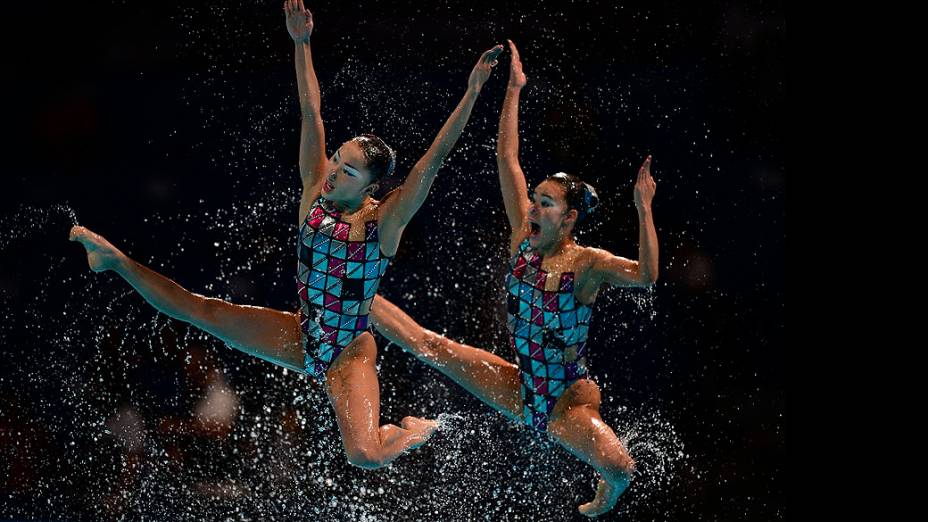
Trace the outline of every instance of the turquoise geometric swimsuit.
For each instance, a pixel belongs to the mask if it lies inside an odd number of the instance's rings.
[[[304,370],[321,382],[325,380],[325,373],[333,361],[350,342],[369,329],[368,314],[381,279],[392,257],[385,256],[381,251],[376,219],[365,223],[365,239],[361,241],[349,241],[350,224],[341,220],[341,213],[333,208],[321,195],[314,203],[299,230],[297,286],[300,303],[300,318],[301,338],[304,349]]]
[[[519,363],[524,422],[538,431],[546,431],[549,417],[558,399],[572,383],[587,376],[586,345],[592,309],[574,298],[574,272],[561,273],[557,291],[545,291],[548,273],[541,269],[543,258],[529,246],[529,241],[524,240],[510,262],[510,271],[506,278],[507,296],[507,323],[512,347],[516,352]]]

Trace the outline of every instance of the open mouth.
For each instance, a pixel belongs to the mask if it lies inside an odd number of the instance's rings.
[[[540,227],[537,223],[531,222],[530,223],[530,231],[531,229],[530,236],[533,237],[537,237],[540,233]]]
[[[334,188],[331,183],[327,180],[324,182],[323,189],[326,192],[331,192],[333,189]]]

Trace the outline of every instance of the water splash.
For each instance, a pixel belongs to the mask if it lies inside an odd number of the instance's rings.
[[[67,204],[56,204],[45,207],[38,207],[26,205],[22,205],[15,211],[7,215],[0,216],[0,228],[3,232],[0,236],[0,251],[4,251],[18,241],[35,236],[50,229],[57,229],[68,230],[70,226],[78,224],[77,212]]]

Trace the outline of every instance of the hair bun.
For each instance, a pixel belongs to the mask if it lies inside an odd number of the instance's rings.
[[[594,187],[588,183],[583,182],[584,190],[584,200],[586,208],[587,213],[590,213],[599,206],[599,198],[597,193]]]

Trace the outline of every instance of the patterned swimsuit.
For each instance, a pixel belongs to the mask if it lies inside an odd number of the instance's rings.
[[[510,271],[506,278],[507,294],[507,325],[510,335],[510,342],[518,357],[519,363],[524,422],[538,431],[546,431],[549,417],[558,399],[572,383],[587,376],[586,345],[592,308],[581,303],[574,297],[574,272],[561,273],[558,289],[554,291],[544,290],[548,274],[541,269],[543,258],[529,246],[529,241],[524,240],[510,262]]]
[[[301,338],[304,349],[304,367],[306,372],[323,382],[327,369],[346,346],[368,329],[368,313],[381,279],[392,257],[385,256],[381,251],[376,220],[365,222],[365,240],[349,241],[350,224],[340,219],[342,213],[334,209],[321,195],[313,204],[299,230],[297,286],[300,303],[300,318]]]

